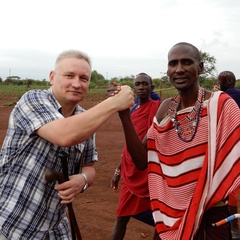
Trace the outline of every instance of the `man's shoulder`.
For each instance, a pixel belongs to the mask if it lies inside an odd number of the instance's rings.
[[[226,90],[225,93],[235,100],[235,101],[240,108],[240,89],[239,89],[235,87],[234,88]]]
[[[167,116],[169,107],[171,103],[172,98],[167,98],[169,99],[166,99],[163,101],[158,109],[156,116],[159,123],[163,118],[165,118]]]
[[[235,93],[240,94],[240,89],[239,89],[236,87],[230,89],[227,89],[225,92],[230,95],[231,93]]]
[[[36,98],[47,97],[53,95],[51,92],[52,91],[46,90],[40,90],[36,89],[34,90],[30,90],[25,93],[22,97],[23,98]]]
[[[160,96],[155,92],[153,90],[150,94],[150,97],[151,99],[156,101],[157,100],[161,100]]]
[[[35,89],[37,90],[31,90],[26,92],[20,99],[16,104],[21,106],[26,104],[29,106],[33,106],[42,105],[42,106],[50,104],[55,106],[58,107],[58,105],[57,101],[52,92],[50,89],[46,90],[39,90]]]
[[[158,107],[161,105],[161,100],[151,100],[151,106]]]
[[[149,110],[149,111],[153,110],[154,112],[154,109],[159,107],[161,103],[161,101],[159,100],[154,100],[150,99],[146,104],[146,106]]]

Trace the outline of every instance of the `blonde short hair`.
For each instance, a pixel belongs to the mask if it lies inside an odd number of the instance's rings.
[[[89,67],[93,67],[91,65],[91,60],[89,56],[85,53],[79,50],[69,49],[71,50],[66,50],[60,53],[57,58],[55,62],[55,64],[56,64],[62,60],[66,58],[72,58],[83,59],[91,66]]]

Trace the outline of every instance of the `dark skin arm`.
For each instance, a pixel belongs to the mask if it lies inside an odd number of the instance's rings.
[[[127,109],[119,112],[119,116],[121,120],[123,127],[125,138],[126,144],[129,152],[136,167],[140,170],[145,170],[147,167],[147,155],[146,138],[146,136],[142,142],[136,132],[131,119],[130,111],[131,110]],[[170,99],[166,99],[168,100],[163,101],[160,106],[156,115],[159,123],[167,114],[167,110],[170,103]],[[117,93],[116,86],[118,86],[114,84],[114,85],[109,87],[107,91],[108,92],[107,97],[109,97]]]
[[[117,191],[119,186],[120,176],[121,178],[121,174],[120,172],[117,176],[115,173],[115,170],[111,181],[110,186],[113,190]],[[117,168],[121,170],[121,162],[120,162]]]
[[[146,140],[146,136],[143,141],[141,141],[136,132],[132,122],[129,109],[123,111],[119,112],[119,116],[121,120],[123,127],[125,136],[125,140],[130,154],[135,165],[139,170],[143,170],[147,168],[147,153]],[[167,100],[163,101],[158,110],[156,116],[159,123],[168,113],[168,108],[171,101],[170,99],[165,99]]]
[[[146,144],[140,140],[140,139],[136,132],[132,122],[129,109],[122,111],[119,112],[119,116],[121,120],[123,127],[125,136],[125,140],[127,145],[128,150],[132,158],[134,163],[139,170],[143,170],[147,168],[147,153]]]

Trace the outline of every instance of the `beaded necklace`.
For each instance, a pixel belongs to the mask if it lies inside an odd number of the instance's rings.
[[[181,98],[179,94],[176,95],[173,99],[170,105],[168,112],[168,114],[179,137],[182,141],[187,142],[188,142],[192,141],[196,133],[198,126],[199,121],[201,114],[202,106],[204,101],[205,95],[205,90],[201,87],[199,87],[198,92],[198,96],[194,106],[187,116],[186,116],[179,121],[178,120],[177,112],[181,102]]]

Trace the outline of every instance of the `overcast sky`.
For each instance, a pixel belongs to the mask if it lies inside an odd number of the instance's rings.
[[[201,50],[207,52],[216,58],[217,73],[226,70],[233,71],[238,79],[240,78],[240,0],[234,0],[110,0],[5,0],[0,3],[0,78],[5,79],[8,75],[37,79],[48,79],[49,73],[53,68],[56,56],[62,51],[68,49],[78,49],[87,53],[92,58],[93,68],[106,78],[123,77],[137,74],[144,71],[154,78],[160,78],[167,70],[167,52],[176,42],[185,41],[193,44]]]

